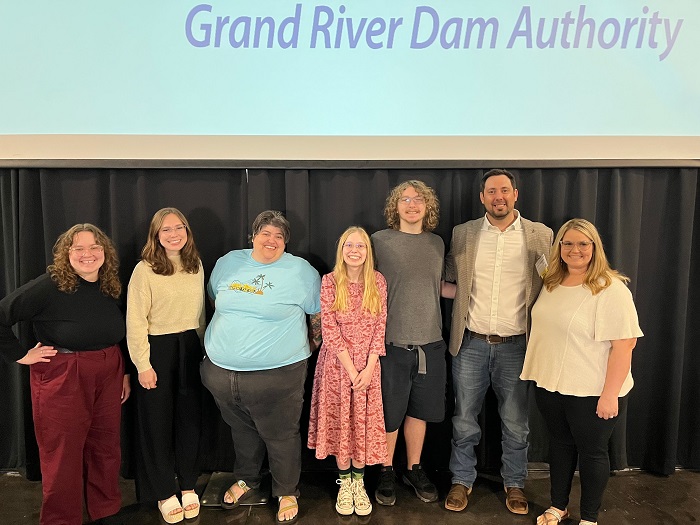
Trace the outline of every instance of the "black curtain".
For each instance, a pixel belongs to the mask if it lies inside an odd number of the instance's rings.
[[[337,236],[350,224],[359,224],[372,232],[385,227],[382,210],[389,189],[407,179],[421,179],[436,190],[441,202],[439,233],[448,247],[453,226],[484,214],[478,195],[482,169],[294,169],[0,169],[1,269],[0,296],[44,272],[56,237],[76,222],[92,222],[103,228],[113,239],[120,253],[122,282],[126,284],[143,245],[151,215],[163,206],[176,206],[188,216],[208,275],[217,259],[230,250],[246,247],[252,219],[263,209],[284,210],[293,228],[287,250],[308,260],[323,274],[332,268]],[[635,386],[630,395],[626,424],[620,424],[611,443],[611,456],[614,468],[633,466],[669,475],[676,466],[700,469],[700,358],[693,345],[700,334],[698,319],[698,258],[700,211],[697,168],[549,169],[514,169],[520,192],[517,207],[524,217],[546,223],[555,230],[570,217],[584,217],[599,227],[611,265],[629,276],[645,337],[641,338],[632,358]],[[37,450],[33,437],[27,368],[0,360],[0,469],[21,469],[31,480],[39,477]],[[205,470],[228,470],[232,466],[231,438],[211,398],[206,398],[202,407],[206,423],[202,460]],[[500,457],[499,423],[493,403],[488,401],[481,419],[485,430],[479,457],[482,468],[497,470]],[[430,426],[424,460],[432,468],[446,469],[450,446],[450,402],[445,423]],[[546,461],[546,439],[542,419],[532,406],[530,461]],[[133,405],[129,401],[124,408],[124,468],[128,475],[132,466]],[[304,457],[304,469],[323,468],[308,450]],[[17,328],[28,348],[32,344],[31,327],[22,325]],[[449,336],[450,301],[444,305],[445,337]]]

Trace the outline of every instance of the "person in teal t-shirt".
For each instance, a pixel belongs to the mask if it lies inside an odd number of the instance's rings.
[[[279,211],[264,211],[253,222],[252,249],[235,250],[220,258],[212,272],[207,288],[208,295],[215,304],[215,313],[205,333],[206,357],[201,368],[202,381],[214,397],[225,421],[231,428],[235,452],[234,476],[239,480],[227,490],[222,502],[222,508],[231,509],[254,497],[255,489],[260,485],[262,463],[267,449],[272,480],[272,495],[280,500],[277,521],[290,524],[296,521],[298,514],[297,498],[301,463],[301,442],[299,427],[310,346],[317,347],[320,342],[320,275],[308,262],[285,252],[290,230],[288,222]],[[310,345],[306,319],[307,314],[311,316],[312,336]]]

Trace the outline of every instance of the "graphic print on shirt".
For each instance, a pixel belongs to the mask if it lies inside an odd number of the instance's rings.
[[[272,289],[274,286],[272,282],[265,282],[266,275],[260,274],[250,280],[250,283],[242,283],[236,279],[229,285],[229,289],[234,291],[257,295],[264,295],[264,289]]]

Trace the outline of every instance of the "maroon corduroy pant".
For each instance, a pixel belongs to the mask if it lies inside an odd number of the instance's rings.
[[[89,517],[94,520],[117,513],[122,505],[119,484],[119,472],[121,460],[120,439],[121,399],[124,365],[119,347],[115,345],[104,350],[57,354],[47,363],[38,363],[31,366],[30,379],[35,429],[39,451],[43,485],[43,499],[40,523],[44,525],[80,525],[82,521],[82,503],[84,495]]]

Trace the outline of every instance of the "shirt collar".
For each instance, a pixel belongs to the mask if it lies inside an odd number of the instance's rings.
[[[504,232],[511,231],[518,231],[522,230],[521,216],[517,209],[513,209],[516,216],[515,221],[504,230]],[[485,214],[484,219],[481,230],[487,231],[490,229],[494,229],[500,231],[498,227],[491,224],[488,219],[487,214]]]

